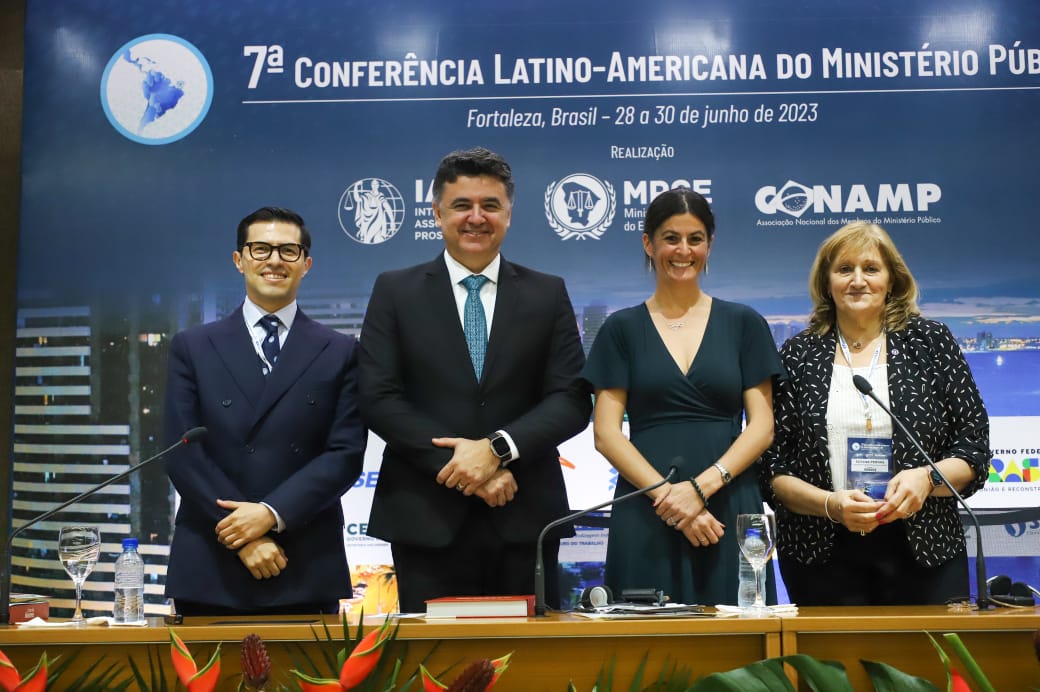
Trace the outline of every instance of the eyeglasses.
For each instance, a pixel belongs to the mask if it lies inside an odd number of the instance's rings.
[[[306,254],[306,248],[299,244],[293,243],[274,245],[264,242],[245,242],[244,247],[248,248],[249,253],[253,260],[264,261],[270,258],[274,250],[277,250],[280,257],[283,261],[290,262],[294,262],[300,259],[300,257]]]

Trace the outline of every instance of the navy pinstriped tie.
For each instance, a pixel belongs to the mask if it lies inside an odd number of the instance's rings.
[[[470,275],[459,282],[469,291],[464,306],[464,333],[476,376],[479,381],[482,374],[487,346],[487,324],[483,305],[480,298],[480,291],[482,287],[489,279],[482,275]]]

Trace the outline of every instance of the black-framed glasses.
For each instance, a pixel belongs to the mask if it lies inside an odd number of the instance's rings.
[[[275,249],[283,261],[290,262],[294,262],[300,259],[306,252],[306,248],[300,244],[294,243],[289,243],[277,245],[273,245],[265,242],[246,242],[244,245],[253,259],[259,261],[264,261],[270,258]]]

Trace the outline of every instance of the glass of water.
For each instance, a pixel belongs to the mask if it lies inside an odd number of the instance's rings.
[[[761,587],[762,582],[761,577],[763,569],[774,552],[776,539],[776,526],[774,514],[741,514],[737,516],[736,535],[739,548],[754,570],[756,584],[754,605],[749,609],[748,613],[761,616],[768,613]]]
[[[100,536],[98,528],[93,526],[63,526],[60,530],[58,544],[58,552],[60,561],[74,583],[76,592],[75,608],[73,622],[82,623],[84,618],[81,610],[82,588],[85,581],[97,562],[100,551]]]

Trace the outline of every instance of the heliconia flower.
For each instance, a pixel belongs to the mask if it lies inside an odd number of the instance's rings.
[[[370,632],[361,639],[348,658],[343,662],[338,680],[323,678],[314,678],[295,669],[291,671],[299,680],[302,689],[306,692],[325,690],[352,690],[366,679],[379,662],[384,646],[393,633],[389,626],[391,619],[387,618],[381,627]]]
[[[483,659],[472,664],[449,686],[437,680],[424,666],[420,663],[420,676],[423,687],[423,692],[439,692],[446,690],[453,692],[485,692],[493,687],[503,672],[507,669],[512,652],[497,659],[491,660]]]
[[[951,692],[972,692],[969,685],[955,669],[951,669],[950,672],[951,676],[950,687]]]
[[[25,679],[22,679],[7,656],[0,650],[0,687],[6,692],[45,692],[47,679],[47,663],[46,654],[42,655],[36,666]]]
[[[423,688],[423,692],[440,692],[447,689],[447,685],[440,682],[426,669],[424,665],[420,663],[419,667],[421,680]]]
[[[171,657],[174,668],[180,680],[190,692],[213,692],[218,682],[220,671],[220,645],[219,643],[211,658],[204,668],[198,670],[195,661],[180,637],[171,628]]]
[[[266,685],[270,676],[271,662],[265,646],[261,638],[255,634],[251,634],[242,639],[241,650],[241,663],[244,682],[257,690],[262,690]]]
[[[448,692],[485,692],[491,684],[495,674],[495,668],[489,659],[480,659],[467,667],[448,688]]]
[[[491,661],[491,663],[495,669],[495,673],[491,681],[487,687],[487,689],[491,689],[508,667],[512,652]]]

